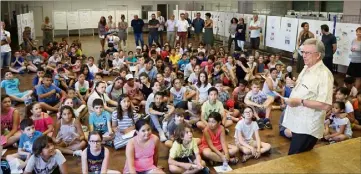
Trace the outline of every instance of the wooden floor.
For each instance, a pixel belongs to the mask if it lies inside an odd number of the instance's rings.
[[[260,132],[260,134],[262,141],[272,144],[271,154],[264,156],[257,160],[252,159],[243,164],[243,162],[231,167],[235,169],[241,168],[255,164],[266,164],[265,162],[287,156],[289,145],[290,143],[288,139],[279,136],[278,122],[280,117],[280,111],[272,111],[271,117],[271,121],[273,125],[273,130],[264,130]],[[97,59],[99,57],[100,45],[98,38],[91,36],[81,37],[81,40],[84,54],[93,56]],[[125,149],[117,150],[110,148],[110,162],[109,169],[123,171],[125,159]],[[81,159],[78,157],[66,156],[68,166],[70,173],[81,173]],[[167,162],[169,149],[162,144],[160,148],[159,157],[159,165],[165,167],[165,171],[169,174]],[[15,75],[19,78],[22,85],[20,87],[21,91],[32,88],[25,84],[31,84],[32,79],[36,74],[25,74],[23,75]],[[297,160],[293,160],[301,165],[304,164],[317,154],[324,152],[322,151],[315,151],[317,152],[307,153]],[[230,133],[227,137],[227,143],[234,144],[234,125],[230,129]],[[135,50],[134,37],[130,35],[128,43],[130,45],[127,50]],[[329,171],[326,166],[320,166],[319,170],[317,170],[317,165],[310,173],[316,173],[324,171]],[[360,153],[351,153],[347,155],[348,159],[352,159],[355,156],[360,156]],[[17,107],[22,115],[24,117],[24,105],[18,105]],[[342,152],[348,151],[349,147],[344,149],[334,149],[339,151],[340,155],[346,155]],[[339,159],[333,158],[337,155],[334,155],[329,158],[324,157],[322,160],[328,160],[333,161]],[[327,143],[321,142],[317,142],[316,148],[327,145]],[[195,129],[194,137],[201,137],[201,132]],[[361,132],[354,132],[354,137],[361,137]],[[14,153],[17,149],[9,149],[6,154]],[[266,168],[262,171],[258,170],[258,172],[271,172]],[[343,80],[339,77],[335,78],[339,81]],[[215,172],[211,166],[210,168],[213,174]],[[278,165],[287,166],[287,162],[286,164],[276,164]],[[351,171],[357,171],[355,169],[350,167]],[[71,40],[77,39],[79,37],[75,37],[70,39]],[[340,166],[328,166],[331,168]],[[354,162],[354,161],[348,161],[350,164]],[[108,81],[113,79],[104,79]],[[146,37],[144,41],[147,41]],[[292,171],[291,167],[290,171]]]
[[[263,163],[249,166],[234,170],[228,173],[262,173],[266,171],[269,173],[361,173],[361,158],[360,160],[361,148],[360,146],[361,142],[361,138],[359,137],[342,142],[329,145],[317,148],[311,151],[300,154],[282,157],[277,159],[268,161]]]

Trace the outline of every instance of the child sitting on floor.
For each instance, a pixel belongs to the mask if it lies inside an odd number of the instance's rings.
[[[13,73],[9,71],[5,73],[5,80],[1,81],[1,88],[4,88],[6,93],[6,94],[10,96],[11,100],[18,102],[25,102],[25,100],[31,96],[33,92],[32,90],[28,90],[23,92],[20,92],[19,88],[20,84],[20,82],[18,78],[14,78]]]
[[[114,137],[114,135],[111,126],[111,117],[109,113],[102,108],[104,108],[104,104],[102,99],[98,98],[94,100],[92,106],[93,104],[94,111],[89,116],[89,130],[92,131],[98,131],[102,134],[103,138],[103,143],[106,143],[111,144]]]
[[[21,57],[21,55],[19,51],[15,51],[14,57],[11,60],[9,70],[12,72],[16,73],[23,74],[26,69],[25,62],[23,61],[25,61],[23,57]]]
[[[52,117],[47,114],[48,113],[42,112],[42,109],[40,103],[35,102],[33,103],[32,103],[26,107],[26,118],[29,118],[33,120],[34,122],[35,130],[42,132],[44,135],[48,135],[50,137],[52,136],[53,130],[54,129]]]
[[[270,150],[271,146],[270,144],[262,142],[258,131],[259,129],[258,125],[255,121],[254,113],[252,108],[248,106],[244,109],[243,115],[243,119],[238,122],[235,128],[235,142],[237,146],[243,154],[242,162],[246,162],[249,158],[253,157],[257,159],[261,156],[260,155]]]

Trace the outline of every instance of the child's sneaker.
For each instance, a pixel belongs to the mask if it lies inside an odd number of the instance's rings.
[[[78,156],[79,158],[82,154],[82,150],[77,150],[73,152],[73,156]]]
[[[257,123],[258,125],[260,130],[263,130],[265,126],[263,121],[264,120],[260,119],[256,121],[258,122]]]
[[[162,124],[162,130],[165,132],[167,132],[167,128],[168,122],[167,121],[163,121]]]
[[[167,137],[166,137],[164,132],[162,131],[160,132],[159,133],[160,141],[163,142],[167,141]]]
[[[266,127],[264,128],[271,129],[272,129],[272,124],[269,122],[267,122],[264,126]]]

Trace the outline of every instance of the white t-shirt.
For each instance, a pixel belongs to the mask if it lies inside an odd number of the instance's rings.
[[[348,113],[354,112],[353,106],[352,105],[350,101],[347,101],[345,104],[345,112]]]
[[[193,68],[191,64],[192,63],[189,63],[185,66],[184,71],[184,79],[189,78],[187,77],[191,77],[190,76],[194,71],[193,72]]]
[[[187,20],[178,20],[176,24],[177,30],[177,32],[187,32],[188,30],[189,25]]]
[[[98,73],[99,70],[97,66],[94,64],[91,66],[88,64],[89,71],[93,74],[96,75],[94,74]]]
[[[82,83],[81,85],[78,80],[75,84],[75,90],[80,92],[83,93],[84,92],[85,94],[87,89],[88,91],[89,87],[89,82],[85,80],[84,81],[83,85]]]
[[[197,75],[193,72],[194,73],[191,73],[188,79],[188,83],[189,82],[192,84],[196,84],[198,80],[198,79]]]
[[[103,100],[103,104],[105,105],[108,103],[106,102],[110,100],[110,99],[106,93],[103,94],[103,97],[100,97],[96,91],[93,91],[89,97],[87,103],[89,113],[90,115],[93,111],[94,113],[93,102],[94,100],[98,98]]]
[[[258,124],[254,121],[251,122],[251,124],[247,125],[245,121],[245,119],[241,119],[236,125],[235,129],[236,129],[234,137],[235,137],[237,144],[239,141],[239,137],[237,136],[237,132],[240,131],[243,137],[246,142],[250,142],[253,138],[253,135],[255,131],[259,130]]]
[[[251,31],[250,38],[255,38],[260,37],[260,31],[261,29],[260,28],[256,30],[249,30]],[[258,19],[255,23],[254,20],[251,21],[249,26],[258,27],[262,26],[260,25],[260,21]]]
[[[123,59],[119,58],[120,59],[115,59],[112,61],[113,67],[118,68],[119,68],[123,65],[124,61]]]
[[[55,56],[51,56],[48,60],[48,64],[51,64],[56,65],[57,62],[61,62],[61,57],[58,57],[56,60]]]
[[[177,91],[173,86],[170,90],[170,92],[173,96],[173,104],[176,105],[176,103],[181,102],[179,101],[183,101],[183,97],[187,90],[185,86],[184,88],[183,85],[179,91]]]
[[[208,89],[212,87],[212,86],[209,82],[206,86],[202,85],[200,86],[202,87],[198,87],[196,84],[195,86],[199,93],[199,100],[197,101],[202,102],[203,102],[207,100],[208,100]]]
[[[154,93],[151,93],[148,97],[146,101],[145,108],[146,115],[147,114],[149,114],[149,108],[151,103],[154,102]]]
[[[1,51],[2,53],[11,52],[11,48],[9,44],[6,44],[1,46]],[[4,29],[1,33],[1,40],[5,40],[5,37],[9,37],[11,38],[10,34],[11,33],[5,30]]]
[[[353,133],[352,131],[350,122],[348,118],[347,117],[343,118],[334,117],[333,120],[333,121],[331,126],[334,127],[337,132],[341,131],[340,130],[340,126],[346,125],[346,127],[344,133],[346,135],[350,137],[352,137],[352,133]]]
[[[37,157],[34,155],[31,156],[26,166],[25,171],[26,172],[30,172],[30,173],[34,171],[37,174],[47,174],[51,173],[59,166],[65,163],[66,161],[65,157],[62,154],[59,149],[55,149],[55,155],[51,157],[50,158],[48,161],[44,161],[40,156]]]

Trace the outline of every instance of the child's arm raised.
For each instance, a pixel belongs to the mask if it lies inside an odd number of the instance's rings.
[[[88,174],[88,168],[87,153],[87,148],[83,150],[81,158],[82,164],[82,174]]]
[[[108,149],[104,147],[104,158],[103,160],[101,169],[101,173],[107,173],[109,162],[109,151]]]

